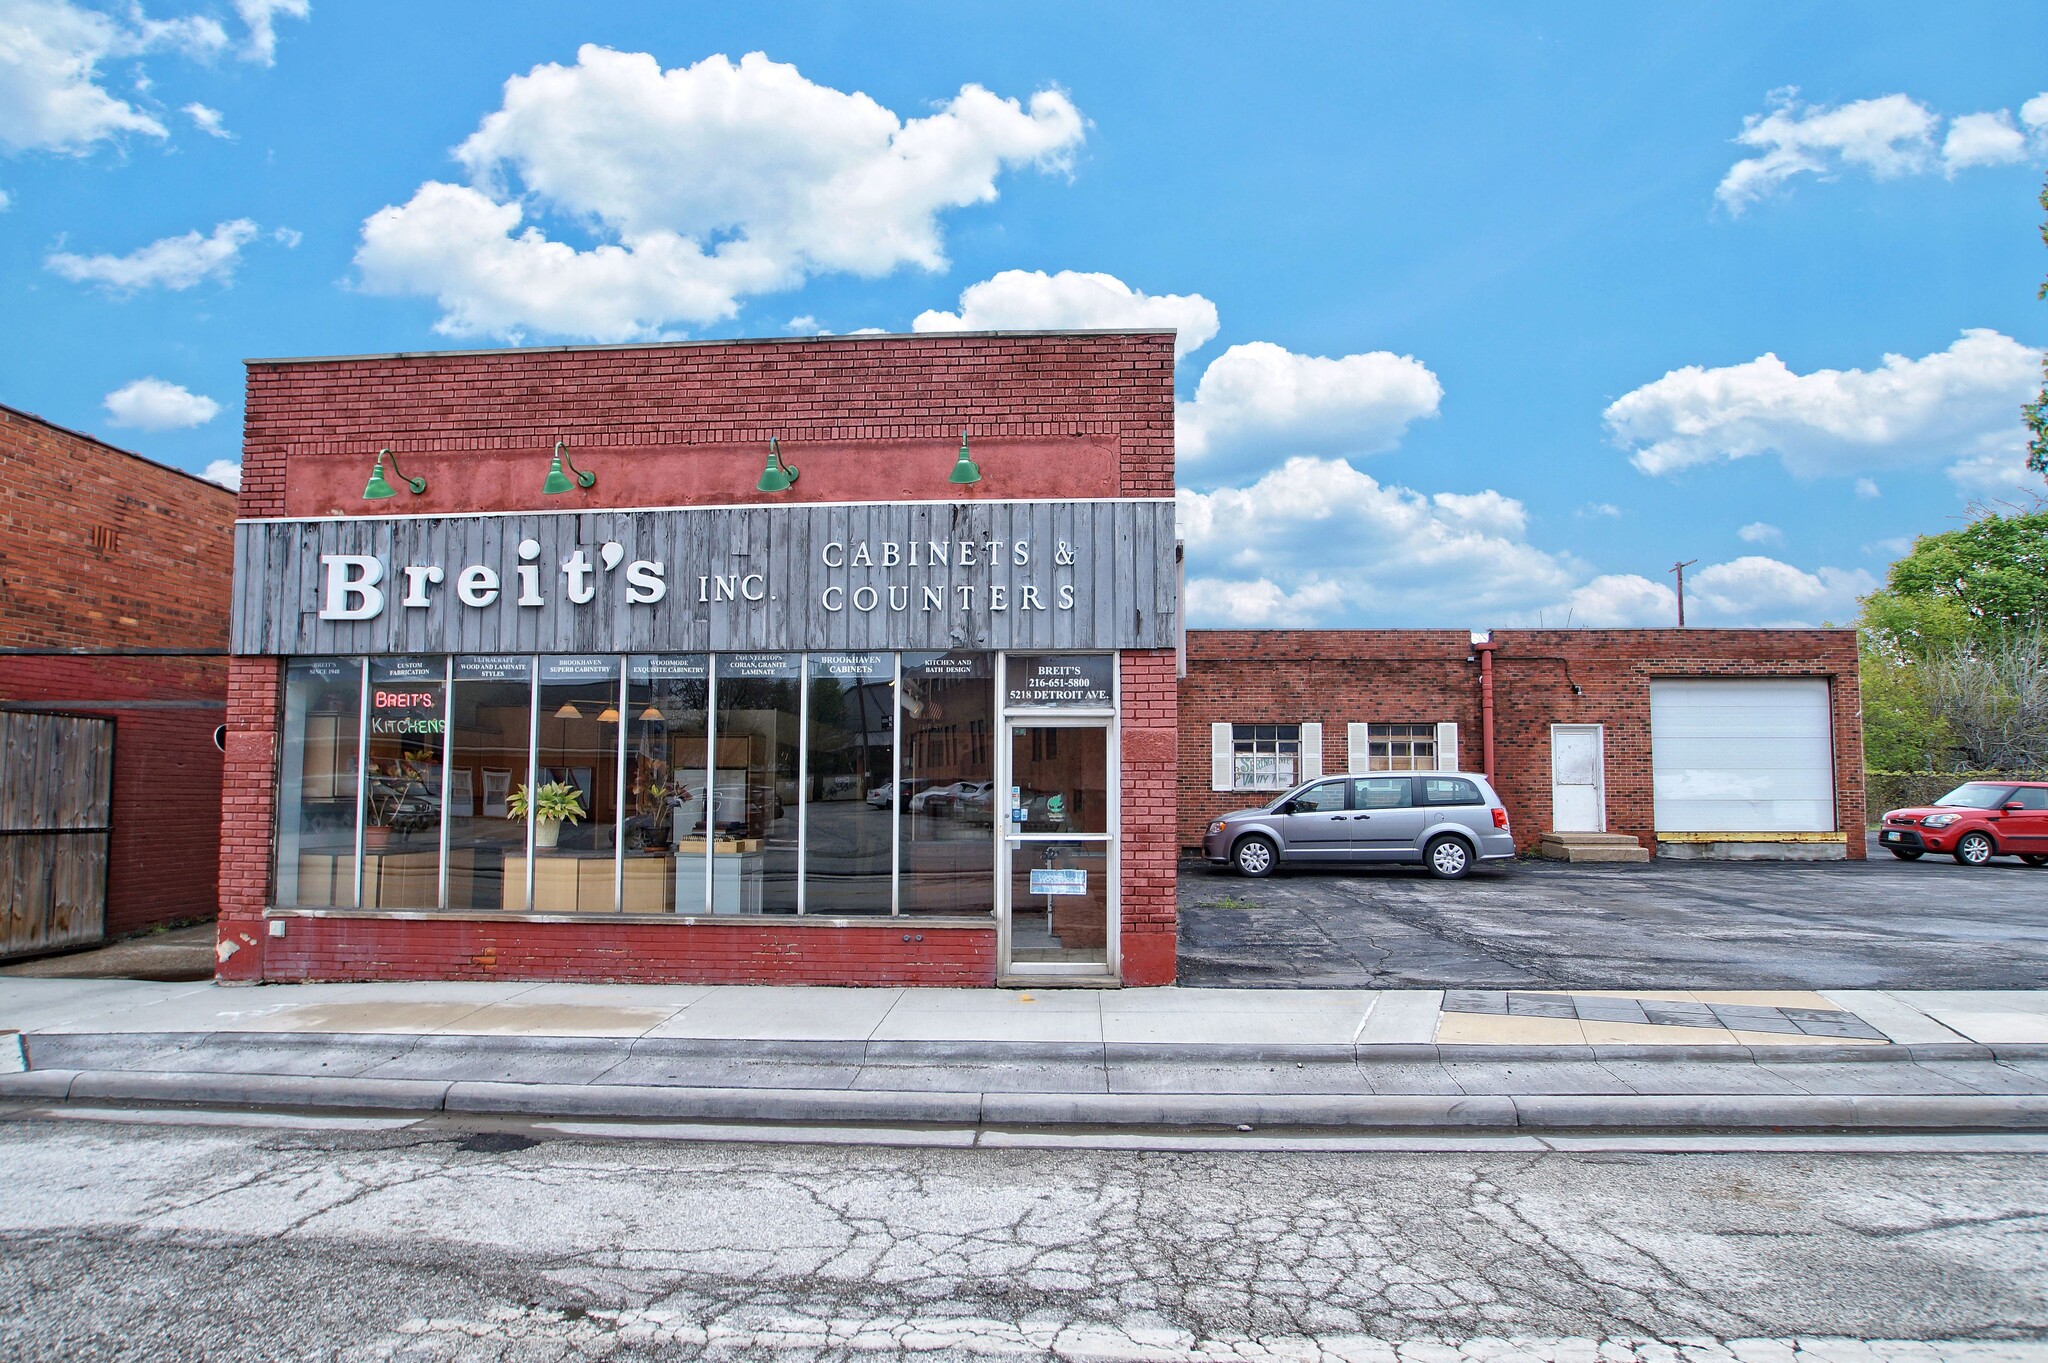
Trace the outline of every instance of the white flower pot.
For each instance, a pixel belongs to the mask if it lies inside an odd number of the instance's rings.
[[[538,848],[553,848],[557,846],[562,820],[553,818],[536,818],[535,843]]]

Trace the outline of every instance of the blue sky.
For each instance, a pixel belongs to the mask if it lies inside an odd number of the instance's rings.
[[[236,461],[243,357],[934,326],[1181,325],[1181,485],[1195,624],[1649,624],[1671,619],[1669,564],[1689,558],[1688,616],[1731,625],[1847,619],[1909,535],[1953,527],[1972,502],[2025,486],[2017,405],[2036,388],[2048,324],[2036,198],[2048,160],[2048,10],[2037,4],[1538,6],[384,4],[249,0],[94,6],[79,0],[0,0],[1,400],[196,471]]]

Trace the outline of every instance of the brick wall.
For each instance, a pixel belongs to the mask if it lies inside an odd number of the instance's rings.
[[[215,915],[222,758],[212,736],[223,719],[226,658],[0,655],[0,706],[12,702],[113,719],[115,726],[106,934],[115,938],[165,923],[201,920]]]
[[[1508,807],[1519,847],[1530,851],[1550,821],[1550,724],[1605,724],[1608,825],[1655,850],[1648,686],[1653,679],[1683,677],[1814,677],[1828,680],[1833,714],[1837,829],[1843,829],[1849,857],[1863,857],[1863,763],[1855,637],[1853,630],[1495,630],[1495,783]],[[1323,723],[1323,771],[1347,770],[1347,723],[1457,723],[1462,767],[1482,769],[1480,672],[1467,631],[1380,631],[1196,631],[1189,634],[1188,675],[1181,683],[1180,844],[1196,847],[1210,819],[1249,802],[1246,796],[1210,790],[1210,723]]]
[[[0,648],[104,651],[122,649],[218,650],[226,648],[235,495],[226,489],[0,405],[0,609]]]
[[[840,338],[256,362],[249,367],[241,516],[369,515],[765,502],[1062,497],[1163,497],[1173,495],[1173,338],[1165,332]],[[988,985],[995,973],[992,929],[923,930],[885,925],[832,929],[765,921],[726,925],[557,924],[465,919],[291,918],[285,939],[267,938],[278,667],[273,659],[236,659],[231,674],[221,893],[223,979],[498,977]],[[1123,954],[1130,983],[1164,983],[1173,979],[1174,657],[1169,651],[1124,653]],[[428,480],[428,494],[366,504],[360,494],[377,449],[394,449],[407,475]],[[538,490],[555,439],[599,479],[591,490],[543,502]],[[771,435],[803,475],[789,494],[754,491]],[[984,480],[965,489],[945,482],[965,428]]]

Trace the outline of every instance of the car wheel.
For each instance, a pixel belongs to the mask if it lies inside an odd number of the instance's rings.
[[[1920,850],[1893,848],[1890,853],[1900,860],[1913,861],[1920,859],[1924,855],[1924,851]]]
[[[2048,854],[2023,854],[2021,858],[2025,864],[2034,867],[2040,867],[2048,864]]]
[[[1245,877],[1260,878],[1271,875],[1278,863],[1277,849],[1271,841],[1261,836],[1252,836],[1240,840],[1232,850],[1232,862],[1236,870]]]
[[[1976,867],[1986,865],[1997,850],[1990,836],[1982,832],[1969,832],[1958,841],[1953,853],[1954,859],[1963,865]]]
[[[1441,837],[1430,843],[1425,850],[1425,862],[1433,877],[1444,879],[1457,879],[1465,877],[1470,871],[1473,859],[1471,850],[1461,839],[1454,837]]]

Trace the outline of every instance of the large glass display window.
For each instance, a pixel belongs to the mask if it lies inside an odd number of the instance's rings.
[[[539,912],[615,912],[622,701],[622,658],[616,655],[565,655],[540,658],[535,731],[535,759],[530,788],[523,778],[513,808],[531,820],[534,829],[530,900],[507,902]],[[516,870],[526,873],[523,857]]]
[[[798,908],[798,834],[801,798],[800,763],[802,654],[791,653],[738,653],[715,655],[714,767],[711,784],[712,864],[711,910],[714,914],[795,913]]]
[[[441,906],[443,787],[447,708],[446,657],[370,657],[368,661],[367,757],[363,785],[362,905],[370,909],[433,909]],[[468,857],[459,859],[450,882],[460,882],[458,893],[467,896]]]
[[[457,657],[453,663],[450,702],[451,727],[446,792],[448,862],[451,868],[447,908],[501,910],[525,895],[523,857],[528,837],[527,818],[513,814],[512,792],[527,781],[531,753],[533,662],[529,657]],[[520,883],[508,896],[506,875],[517,866]]]
[[[804,912],[818,914],[886,914],[892,912],[894,863],[895,654],[880,652],[814,653],[807,658],[808,720],[804,750]]]
[[[280,737],[276,837],[276,901],[280,906],[351,907],[356,904],[356,848],[363,664],[360,658],[294,659],[286,669]]]
[[[622,826],[621,905],[622,912],[702,914],[708,906],[707,816],[710,810],[709,762],[709,658],[705,654],[633,656],[627,660],[626,724],[626,808]]]
[[[993,789],[995,702],[991,654],[951,652],[901,654],[900,689],[900,779],[896,794],[901,833],[899,904],[903,913],[977,917],[991,912],[994,900],[995,823],[1003,807]]]

